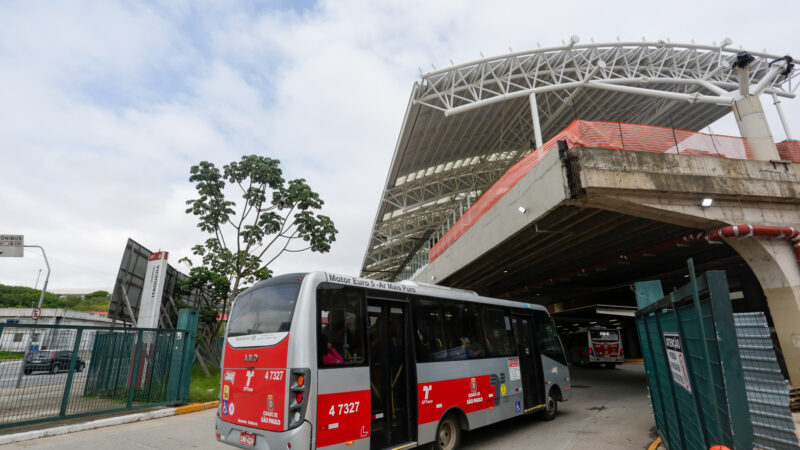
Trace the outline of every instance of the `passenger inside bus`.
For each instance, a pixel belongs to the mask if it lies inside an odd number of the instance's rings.
[[[322,360],[323,364],[328,365],[334,365],[343,364],[344,360],[337,350],[333,346],[326,336],[324,334],[320,336],[320,354],[324,356],[322,356]]]

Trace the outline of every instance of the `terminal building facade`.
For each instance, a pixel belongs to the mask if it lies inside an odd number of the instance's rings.
[[[779,55],[731,49],[729,39],[717,45],[678,44],[661,41],[581,44],[575,36],[567,45],[487,58],[428,73],[414,84],[362,266],[363,277],[394,281],[406,279],[477,291],[483,295],[546,305],[565,331],[597,323],[624,328],[631,346],[638,346],[631,320],[635,303],[633,282],[659,279],[668,291],[687,282],[687,259],[692,258],[698,271],[725,270],[735,311],[765,311],[786,363],[786,374],[793,386],[800,386],[800,233],[794,227],[800,227],[800,143],[793,140],[779,103],[795,98],[797,60]],[[762,98],[777,106],[787,140],[776,143],[763,109]],[[727,114],[733,114],[742,136],[720,136],[705,132],[708,126]]]

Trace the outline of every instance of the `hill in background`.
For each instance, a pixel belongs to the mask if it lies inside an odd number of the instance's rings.
[[[49,292],[46,292],[42,307],[45,308],[63,308],[71,310],[84,311],[107,311],[110,304],[110,294],[106,291],[96,291],[82,295],[60,295]],[[13,307],[28,308],[35,307],[38,303],[41,294],[40,290],[25,287],[13,286],[7,286],[0,284],[0,307]]]

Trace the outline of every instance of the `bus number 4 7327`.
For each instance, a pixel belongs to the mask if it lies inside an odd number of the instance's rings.
[[[360,402],[356,401],[357,402],[344,403],[336,405],[332,405],[329,412],[329,416],[333,416],[337,415],[335,408],[338,406],[338,415],[343,415],[352,414],[358,411],[358,409]]]

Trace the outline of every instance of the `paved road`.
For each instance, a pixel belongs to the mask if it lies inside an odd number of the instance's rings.
[[[55,374],[51,374],[45,371],[36,371],[29,375],[22,375],[21,387],[44,385],[64,385],[69,371],[63,370]],[[5,388],[11,388],[15,387],[22,361],[0,362],[0,389]],[[84,379],[87,375],[88,365],[80,372],[75,372],[73,380]]]
[[[469,450],[488,448],[519,449],[644,449],[652,441],[651,432],[653,422],[646,389],[646,377],[641,363],[630,363],[613,370],[575,368],[572,372],[575,392],[572,401],[560,404],[560,414],[553,422],[542,422],[530,417],[524,417],[466,433],[463,440],[463,448]],[[234,448],[217,443],[213,437],[215,409],[202,412],[76,433],[14,444],[19,448],[39,449],[56,448],[62,450],[112,448],[116,450],[141,449],[167,449],[188,448],[227,449]]]

